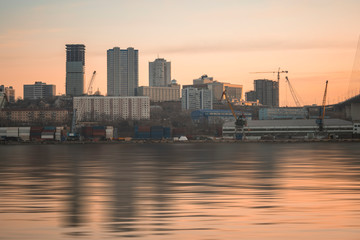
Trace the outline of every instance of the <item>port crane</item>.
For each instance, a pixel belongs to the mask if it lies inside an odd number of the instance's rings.
[[[327,93],[328,81],[328,79],[326,82],[324,94],[323,98],[322,105],[319,110],[319,116],[316,121],[316,123],[318,126],[319,133],[324,131],[324,125],[325,109]]]
[[[68,134],[68,138],[72,140],[78,140],[79,138],[79,134],[78,134],[76,125],[78,120],[78,109],[74,107],[73,109],[73,113],[71,126],[71,130]],[[86,92],[85,95],[89,95],[90,91],[96,75],[96,71],[93,72],[93,73],[90,81]],[[82,111],[79,112],[82,112],[83,107],[84,109],[84,102],[81,102],[79,109]]]
[[[245,139],[244,130],[244,126],[248,125],[247,124],[246,118],[243,112],[242,113],[239,117],[237,117],[235,112],[232,106],[228,96],[226,92],[226,90],[223,91],[220,101],[221,99],[222,101],[224,96],[230,109],[235,119],[235,135],[236,139],[241,138],[239,137],[238,136],[240,129],[242,134],[241,139]]]
[[[301,107],[300,99],[297,95],[289,80],[287,76],[285,78],[287,83],[288,83],[289,88],[293,98],[296,106],[299,107]]]

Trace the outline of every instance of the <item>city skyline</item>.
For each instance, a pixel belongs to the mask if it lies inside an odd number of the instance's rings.
[[[258,71],[277,71],[278,67],[289,72],[288,76],[292,84],[306,104],[321,103],[325,81],[329,79],[329,103],[338,102],[347,96],[359,34],[360,17],[357,13],[360,3],[356,1],[305,1],[293,3],[280,1],[227,1],[226,4],[220,1],[185,1],[179,2],[147,1],[126,2],[108,1],[106,5],[95,1],[58,2],[54,1],[23,1],[1,2],[0,19],[0,63],[2,70],[1,84],[15,87],[17,97],[22,95],[21,90],[24,84],[40,81],[56,85],[59,93],[65,94],[65,82],[64,45],[72,43],[86,45],[85,87],[87,85],[93,71],[97,70],[97,77],[94,83],[94,89],[99,88],[102,93],[106,94],[106,50],[114,46],[124,48],[131,46],[139,50],[139,86],[148,86],[148,63],[158,56],[172,62],[172,77],[182,85],[190,84],[195,77],[206,73],[220,81],[244,85],[244,92],[253,90],[253,80],[263,78],[275,80],[277,75],[269,74],[249,74]],[[284,77],[282,76],[280,86],[280,105],[293,105],[290,93],[286,88]],[[120,8],[124,9],[124,13],[120,16],[111,13]],[[117,28],[123,31],[113,31]],[[138,13],[133,16],[134,11]]]

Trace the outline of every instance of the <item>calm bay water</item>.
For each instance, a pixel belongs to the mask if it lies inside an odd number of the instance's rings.
[[[202,239],[206,240],[225,239],[360,239],[360,143],[314,143],[268,144],[242,143],[238,144],[124,144],[0,146],[0,239],[116,239],[120,238],[143,239]]]

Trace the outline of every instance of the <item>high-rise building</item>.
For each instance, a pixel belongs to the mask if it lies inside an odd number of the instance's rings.
[[[138,86],[138,50],[132,48],[128,48],[125,50],[123,50],[118,47],[113,47],[115,48],[107,50],[107,96],[136,96],[136,89]]]
[[[56,95],[56,86],[54,85],[48,85],[45,83],[39,82],[35,82],[35,84],[29,85],[24,85],[24,99],[28,99],[32,100],[44,98],[52,97]]]
[[[79,96],[83,95],[84,91],[84,87],[85,65],[85,45],[81,44],[67,44],[66,47],[66,96]]]
[[[182,89],[182,109],[190,110],[211,109],[213,108],[213,103],[212,92],[211,90],[202,88],[203,89],[199,89],[192,87],[187,87]]]
[[[279,107],[279,86],[277,81],[275,81],[264,79],[257,79],[259,80],[254,80],[254,89],[256,97],[260,104],[273,107]]]
[[[162,58],[158,58],[153,62],[149,62],[149,86],[152,87],[165,87],[171,84],[171,62],[167,62],[166,60]]]

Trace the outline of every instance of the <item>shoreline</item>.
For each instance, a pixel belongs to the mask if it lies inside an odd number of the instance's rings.
[[[302,140],[298,139],[274,140],[239,140],[223,139],[221,140],[192,140],[184,141],[162,140],[141,140],[119,141],[65,141],[61,142],[57,141],[26,141],[20,142],[22,141],[1,141],[0,145],[73,145],[96,144],[211,144],[226,143],[230,144],[253,143],[261,143],[259,144],[268,143],[328,143],[342,143],[349,142],[353,143],[356,142],[360,142],[360,139],[314,139],[306,140],[302,139]]]

